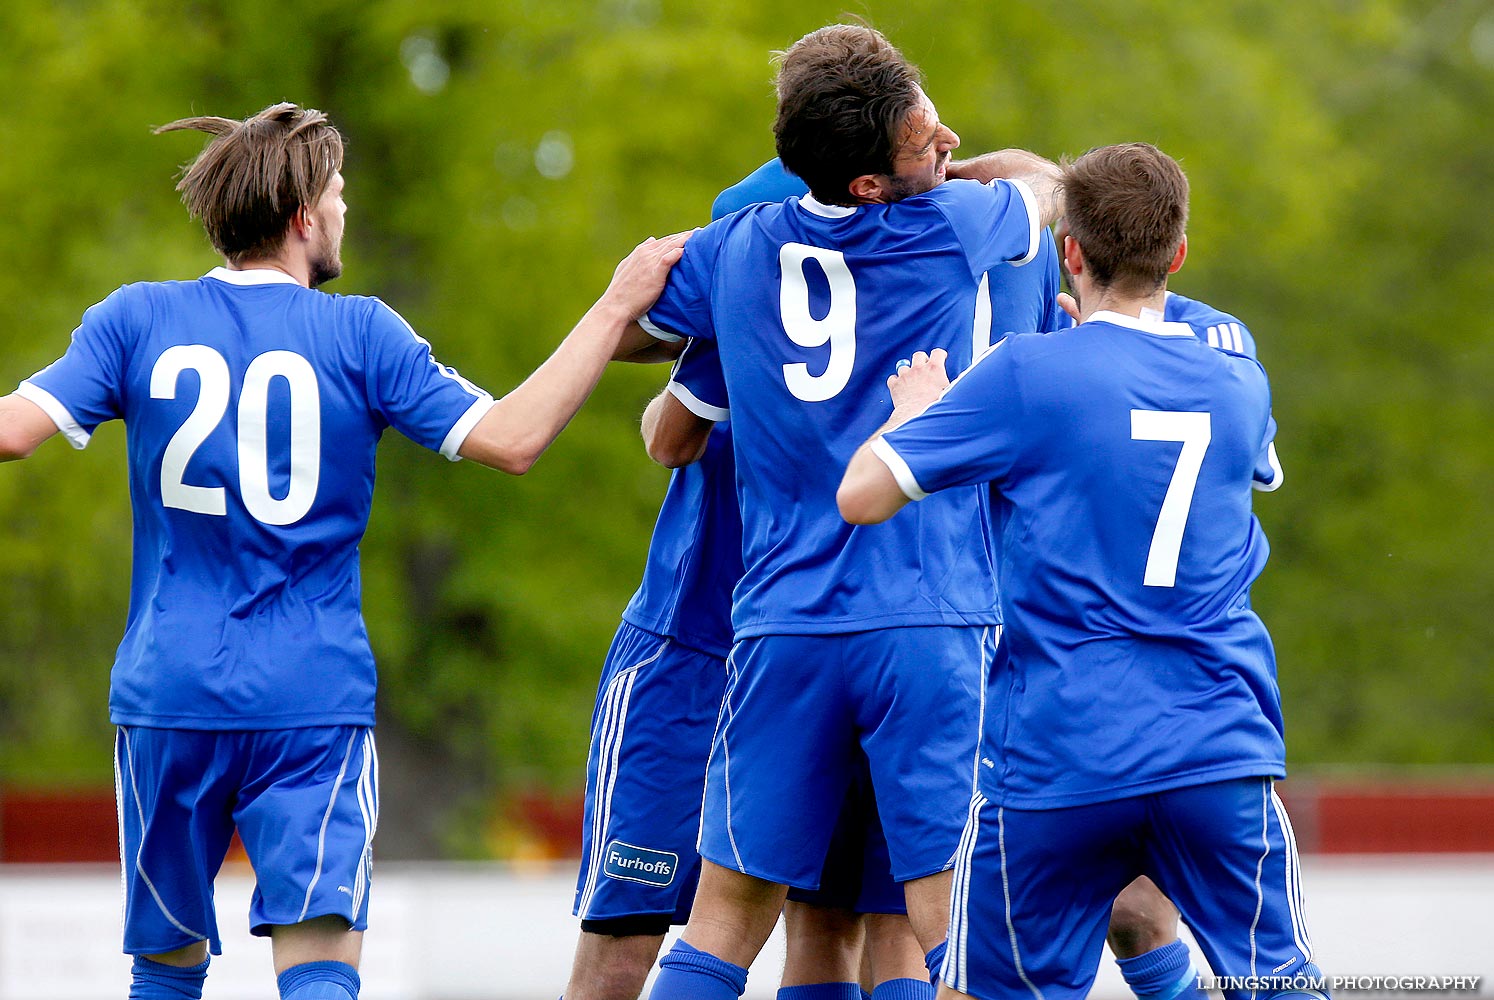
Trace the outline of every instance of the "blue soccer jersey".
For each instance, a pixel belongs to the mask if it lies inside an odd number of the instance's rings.
[[[837,633],[907,625],[984,625],[1000,621],[990,562],[982,542],[985,520],[979,490],[953,492],[897,516],[888,526],[852,527],[839,518],[834,498],[841,471],[858,445],[885,419],[886,379],[900,357],[943,346],[957,369],[973,358],[973,318],[982,274],[1001,264],[1032,261],[1043,244],[1030,193],[1020,183],[952,181],[892,205],[827,206],[809,197],[742,210],[696,233],[644,324],[658,336],[717,340],[726,395],[710,399],[711,385],[680,380],[712,420],[731,413],[743,523],[744,577],[735,594],[733,621],[737,639],[766,634]]]
[[[998,265],[994,286],[989,276],[983,276],[977,292],[973,330],[973,348],[975,357],[1008,333],[1048,332],[1068,327],[1072,322],[1056,301],[1061,285],[1056,244],[1051,229],[1043,228],[1039,252],[1033,261],[1015,270],[1008,264]],[[717,219],[755,203],[778,202],[807,195],[808,190],[803,181],[788,171],[776,157],[765,163],[737,184],[720,193],[713,205],[712,218]],[[1215,313],[1219,321],[1239,323],[1234,318],[1187,299],[1183,301]]]
[[[1165,321],[1187,323],[1199,338],[1206,341],[1212,347],[1256,357],[1256,347],[1254,339],[1247,326],[1237,318],[1202,302],[1168,290],[1163,317]]]
[[[1273,652],[1268,633],[1250,607],[1249,588],[1265,564],[1269,547],[1251,510],[1252,480],[1263,477],[1271,430],[1269,390],[1264,372],[1255,360],[1207,347],[1188,327],[1099,312],[1086,323],[1058,334],[1012,336],[985,355],[924,413],[885,435],[874,447],[909,497],[989,481],[995,492],[1001,590],[1008,623],[988,699],[981,783],[989,800],[1018,809],[1066,807],[1235,777],[1284,775],[1282,728]]]
[[[735,489],[735,463],[730,425],[723,420],[712,429],[702,459],[674,471],[651,540],[642,583],[622,615],[631,624],[725,659],[733,639],[730,615],[732,592],[742,573],[741,520]],[[693,340],[676,364],[668,389],[677,395],[689,393],[679,383],[680,378],[697,385],[720,386],[720,369],[714,341]],[[706,395],[720,395],[725,389],[710,388]]]
[[[331,295],[305,288],[278,272],[216,269],[197,281],[129,284],[87,311],[64,357],[23,383],[17,393],[41,406],[75,447],[84,447],[98,423],[124,419],[135,524],[131,597],[125,633],[112,672],[110,707],[115,724],[211,730],[374,724],[375,668],[360,610],[358,547],[370,513],[377,441],[387,426],[454,460],[468,432],[494,403],[490,396],[433,359],[428,345],[395,313],[375,298]]]
[[[642,581],[622,616],[631,624],[725,659],[733,640],[730,616],[731,594],[742,572],[740,514],[735,491],[735,463],[729,426],[722,412],[699,461],[674,470],[652,536]],[[783,200],[804,193],[803,184],[774,158],[717,196],[711,209],[713,221],[753,204]],[[676,364],[668,389],[677,396],[690,394],[679,379],[699,385],[706,396],[725,397],[714,342],[693,341]]]

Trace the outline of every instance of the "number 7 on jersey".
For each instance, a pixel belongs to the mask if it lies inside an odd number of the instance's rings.
[[[1207,412],[1133,410],[1131,414],[1131,440],[1181,442],[1182,447],[1158,516],[1149,550],[1143,582],[1145,586],[1174,587],[1182,539],[1193,500],[1199,473],[1211,439],[1211,415]]]

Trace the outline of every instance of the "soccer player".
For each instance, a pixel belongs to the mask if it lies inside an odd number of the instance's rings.
[[[1145,875],[1123,890],[1112,906],[1110,925],[1106,937],[1124,979],[1140,1000],[1184,1000],[1204,996],[1198,985],[1198,972],[1187,949],[1177,936],[1178,911]],[[1247,327],[1237,318],[1200,301],[1191,299],[1168,289],[1161,318],[1168,323],[1186,323],[1198,338],[1213,347],[1256,357],[1255,340]],[[1079,320],[1080,311],[1073,295],[1066,293],[1059,298],[1067,317],[1066,328]],[[1059,219],[1053,230],[1060,241],[1068,234],[1067,219]],[[1279,474],[1274,442],[1267,447],[1267,463]],[[1064,284],[1072,291],[1072,275],[1063,267]],[[1280,475],[1275,476],[1276,487],[1281,483]]]
[[[1320,982],[1302,912],[1300,876],[1290,824],[1272,785],[1285,774],[1281,716],[1271,639],[1250,606],[1249,589],[1266,561],[1267,545],[1251,509],[1252,488],[1275,488],[1282,475],[1268,452],[1274,433],[1266,375],[1256,360],[1210,347],[1189,326],[1162,322],[1167,276],[1181,266],[1186,252],[1187,181],[1175,161],[1148,144],[1095,149],[1064,169],[1068,224],[1063,256],[1074,278],[1083,322],[1067,332],[1007,338],[949,386],[938,355],[915,354],[906,372],[889,380],[896,406],[887,424],[856,452],[839,491],[840,509],[852,524],[874,524],[899,515],[908,501],[988,482],[996,495],[1007,633],[990,683],[979,780],[959,854],[941,995],[1083,997],[1092,983],[1112,899],[1138,875],[1148,875],[1182,911],[1217,975],[1253,978],[1256,989],[1224,991],[1231,999],[1316,989]]]
[[[565,996],[570,1000],[632,1000],[640,994],[670,925],[687,921],[699,870],[696,842],[706,764],[725,686],[727,654],[731,645],[731,591],[742,573],[741,532],[729,422],[707,423],[689,464],[676,462],[651,540],[642,581],[626,609],[603,668],[593,718],[583,825],[583,856],[574,910],[583,923]],[[844,852],[854,857],[854,870],[833,872],[833,895],[806,894],[786,905],[788,960],[783,978],[785,1000],[831,1000],[858,977],[859,910],[876,912],[867,944],[877,952],[878,979],[906,979],[923,968],[921,951],[912,966],[894,961],[908,937],[900,888],[890,882],[885,849],[863,815],[854,812],[843,822]],[[718,195],[712,207],[713,220],[755,203],[776,202],[805,192],[801,181],[778,168],[776,159]],[[647,407],[641,428],[653,447],[664,409],[675,402],[675,382]],[[714,363],[700,360],[712,345],[700,341],[677,365],[686,379],[697,365],[719,372]]]
[[[633,322],[654,298],[685,237],[645,242],[619,266],[609,287],[552,356],[522,385],[498,401],[433,359],[429,345],[377,298],[327,295],[313,289],[339,275],[345,209],[341,137],[322,112],[279,103],[243,121],[212,117],[183,119],[157,130],[196,129],[214,136],[183,176],[178,188],[226,263],[194,281],[127,284],[87,311],[64,356],[0,400],[0,460],[23,458],[58,431],[79,449],[107,419],[125,420],[135,529],[130,611],[111,677],[110,718],[118,725],[115,762],[125,889],[124,952],[134,955],[132,999],[200,997],[209,957],[219,952],[212,884],[236,826],[258,877],[249,915],[253,934],[271,937],[280,995],[288,1000],[347,1000],[356,996],[378,806],[378,768],[373,737],[375,668],[360,612],[358,546],[370,512],[376,444],[387,426],[454,461],[464,457],[519,475],[529,467],[584,401],[610,357],[653,342]]]
[[[970,161],[962,172],[1022,174],[1019,181],[942,183],[958,136],[941,124],[912,67],[877,31],[839,24],[811,33],[791,47],[780,64],[775,132],[780,159],[812,192],[806,198],[741,211],[698,232],[644,326],[665,338],[687,336],[716,342],[732,420],[744,530],[744,576],[735,593],[727,694],[707,776],[700,844],[702,876],[683,941],[661,960],[654,998],[739,996],[750,964],[773,926],[788,886],[815,887],[838,806],[860,753],[866,754],[890,856],[922,951],[935,950],[947,924],[949,869],[973,775],[983,649],[999,623],[980,489],[954,494],[887,529],[853,530],[839,519],[833,503],[840,465],[880,420],[863,398],[914,345],[933,338],[968,361],[973,353],[972,321],[981,276],[1001,264],[1031,262],[1057,209],[1055,166],[1029,153],[1011,150]],[[707,420],[728,410],[727,398],[712,398],[686,385]]]

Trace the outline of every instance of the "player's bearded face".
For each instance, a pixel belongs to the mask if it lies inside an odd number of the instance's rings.
[[[314,216],[317,223],[315,231],[317,235],[309,259],[310,270],[309,285],[314,288],[338,277],[342,272],[342,263],[340,257],[340,247],[344,230],[344,218],[346,207],[342,197],[343,180],[339,172],[335,177],[315,209]]]
[[[324,227],[318,239],[318,244],[310,260],[309,286],[314,288],[338,277],[342,272],[342,263],[340,259],[340,232],[334,237],[329,227]]]
[[[904,126],[902,143],[894,160],[891,181],[892,200],[899,200],[928,191],[943,182],[952,150],[960,144],[959,137],[939,120],[936,109],[930,100],[920,92],[921,102],[909,114]]]

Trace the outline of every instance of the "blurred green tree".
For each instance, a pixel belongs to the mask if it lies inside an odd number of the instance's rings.
[[[1179,157],[1194,184],[1189,263],[1173,286],[1242,316],[1254,331],[1274,385],[1287,487],[1257,504],[1276,550],[1256,599],[1278,642],[1293,761],[1303,764],[1494,764],[1493,539],[1479,499],[1493,494],[1494,349],[1480,314],[1494,264],[1489,228],[1494,148],[1483,136],[1494,96],[1494,6],[1468,2],[1281,5],[1242,0],[1205,5],[1089,0],[1065,6],[910,1],[856,6],[924,68],[931,94],[969,152],[1020,144],[1054,157],[1116,140],[1151,140]],[[199,148],[181,136],[151,137],[147,127],[194,112],[241,116],[282,98],[329,110],[349,141],[347,273],[334,290],[381,295],[466,375],[500,393],[542,361],[638,239],[703,223],[713,194],[772,155],[772,51],[845,14],[839,3],[732,0],[703,7],[659,0],[355,2],[121,0],[111,5],[26,1],[1,8],[0,217],[0,380],[7,387],[59,355],[82,309],[123,282],[195,276],[216,262],[170,190],[173,171]],[[530,785],[572,790],[581,783],[595,672],[638,572],[665,479],[637,446],[635,421],[664,371],[619,367],[547,457],[522,481],[444,463],[391,434],[364,554],[365,611],[382,670],[380,738],[385,760],[384,855],[479,855],[495,797]],[[126,610],[129,520],[120,429],[107,426],[81,457],[57,443],[0,475],[0,515],[9,527],[0,554],[0,783],[107,783],[106,673]]]

